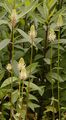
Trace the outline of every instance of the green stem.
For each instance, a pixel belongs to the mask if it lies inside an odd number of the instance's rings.
[[[46,37],[44,45],[44,57],[45,57],[47,49],[47,45],[48,39],[48,25],[46,26],[47,28],[46,33]]]
[[[31,45],[30,65],[32,64],[32,57],[33,57],[33,42],[32,42],[32,45]],[[29,82],[28,82],[28,95],[30,91],[30,78],[29,78]],[[31,67],[30,67],[30,75],[31,75]],[[33,40],[32,40],[33,41]]]
[[[21,94],[21,79],[19,79],[19,105],[21,106],[20,100]],[[19,120],[21,120],[21,115],[20,113]]]
[[[14,27],[12,26],[11,39],[12,45],[12,49],[11,56],[12,64],[13,66],[14,56]],[[11,120],[12,120],[12,108],[13,110],[12,105],[12,93],[13,89],[12,82],[11,83],[11,109],[10,116]],[[11,78],[13,77],[13,71],[12,69]],[[14,1],[14,8],[15,6],[15,0]],[[13,79],[10,80],[13,81]]]
[[[54,109],[54,99],[53,101],[54,97],[54,88],[52,78],[52,41],[51,44],[51,48],[50,59],[51,59],[50,64],[50,72],[51,76],[52,88],[52,99],[53,111],[53,120],[55,120]]]
[[[58,104],[59,116],[59,120],[61,119],[60,116],[60,89],[59,76],[59,71],[60,63],[59,65],[60,61],[60,30],[59,28],[58,35],[58,66],[57,70],[58,78]]]
[[[12,64],[13,66],[14,56],[14,28],[12,27],[11,39],[12,45]],[[10,113],[11,120],[12,120],[12,109],[13,111],[12,106],[12,95],[13,87],[12,82],[11,83],[11,115]],[[13,78],[13,71],[12,69],[11,76],[11,81],[12,81],[13,81],[12,76]]]
[[[31,80],[29,76],[28,86],[27,91],[27,101],[26,114],[26,120],[27,120],[27,111],[29,98],[30,88],[30,84]],[[30,62],[30,66],[32,63],[33,51],[33,41],[32,39],[31,49]],[[31,74],[31,66],[30,68],[30,76]]]
[[[23,104],[23,98],[24,86],[24,80],[22,80],[22,106]]]
[[[15,10],[16,0],[14,0],[14,7],[13,7]]]
[[[14,60],[14,28],[12,26],[12,64]]]
[[[19,100],[20,98],[20,90],[21,84],[21,80],[19,78]]]

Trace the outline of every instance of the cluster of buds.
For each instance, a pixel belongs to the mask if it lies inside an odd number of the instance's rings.
[[[61,27],[63,24],[63,22],[62,15],[60,14],[57,21],[57,27]]]
[[[19,77],[21,80],[25,80],[27,77],[27,72],[25,67],[25,63],[23,58],[20,58],[18,65],[19,73]]]
[[[35,27],[36,26],[32,25],[29,32],[29,35],[32,41],[32,43],[35,38],[37,34],[35,28]]]
[[[48,39],[50,42],[55,40],[56,36],[54,30],[52,29],[50,29],[48,33]]]
[[[16,9],[13,9],[11,15],[11,19],[12,27],[14,28],[17,22],[17,18]]]
[[[10,73],[12,69],[12,66],[9,62],[6,67],[6,68]]]

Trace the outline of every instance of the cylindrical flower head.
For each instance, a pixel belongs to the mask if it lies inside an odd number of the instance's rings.
[[[57,22],[57,26],[60,27],[64,24],[63,23],[62,15],[59,15]]]
[[[29,35],[32,40],[36,37],[36,33],[35,26],[33,24],[30,29]]]
[[[23,58],[20,58],[18,65],[18,69],[20,70],[24,68],[25,68],[25,63]]]
[[[6,69],[10,72],[12,70],[12,66],[9,62],[9,64],[7,64]]]
[[[13,9],[11,15],[11,19],[12,27],[15,27],[17,20],[17,18],[16,9]]]
[[[48,40],[50,41],[54,41],[56,37],[55,33],[53,29],[50,29],[48,33]]]
[[[26,68],[23,68],[20,73],[19,76],[19,77],[21,80],[25,80],[27,77],[27,75]]]

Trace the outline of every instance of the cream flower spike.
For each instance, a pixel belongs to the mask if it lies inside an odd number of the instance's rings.
[[[63,24],[63,22],[62,15],[60,14],[57,21],[57,27],[61,27]]]
[[[13,9],[11,15],[11,19],[12,27],[16,27],[15,26],[17,22],[17,16],[16,9]]]
[[[54,41],[56,37],[55,33],[53,29],[50,29],[48,33],[48,40],[50,41]]]
[[[6,69],[10,72],[12,70],[12,66],[9,62],[9,64],[7,64]]]
[[[28,77],[27,76],[26,68],[23,68],[19,74],[19,78],[22,80],[24,80]]]
[[[35,38],[37,34],[35,28],[35,27],[36,26],[32,25],[29,32],[29,35],[32,40],[35,39]]]
[[[20,58],[18,65],[18,69],[21,70],[24,68],[25,68],[25,63],[23,58]]]

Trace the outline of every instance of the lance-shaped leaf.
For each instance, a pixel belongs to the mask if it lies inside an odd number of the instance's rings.
[[[16,77],[10,77],[8,78],[2,83],[1,88],[5,87],[9,85],[18,80],[18,78]]]
[[[0,6],[4,8],[8,13],[11,13],[11,11],[6,3],[1,3],[0,1]]]
[[[36,7],[37,1],[33,1],[35,2],[32,2],[30,6],[22,9],[22,11],[17,17],[17,19],[20,19],[21,18],[29,12],[34,8]]]
[[[3,24],[7,25],[10,29],[11,31],[11,26],[7,20],[0,20],[0,25],[4,25]]]
[[[23,37],[28,41],[26,42],[30,42],[30,38],[29,35],[22,30],[21,29],[17,29],[17,30],[21,35]]]
[[[28,107],[31,108],[34,112],[35,108],[41,107],[37,104],[33,103],[30,101],[28,103]]]
[[[11,41],[8,39],[4,39],[6,40],[2,40],[0,43],[0,50],[1,50],[6,47],[9,43]]]

